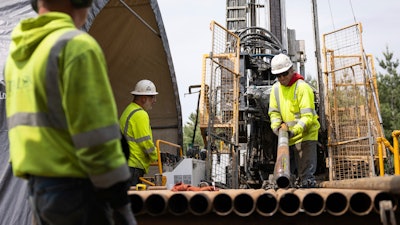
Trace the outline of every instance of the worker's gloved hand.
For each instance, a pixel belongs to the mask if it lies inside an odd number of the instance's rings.
[[[283,124],[284,124],[286,123],[282,123],[281,125],[276,128],[273,129],[273,133],[278,136],[279,136],[279,131]]]
[[[127,193],[129,186],[128,181],[122,181],[124,182],[119,182],[115,184],[108,188],[100,189],[96,189],[98,197],[104,201],[109,203],[111,207],[114,211],[114,215],[116,220],[121,222],[117,224],[135,225],[137,224],[134,216],[131,210],[130,204],[130,200]]]

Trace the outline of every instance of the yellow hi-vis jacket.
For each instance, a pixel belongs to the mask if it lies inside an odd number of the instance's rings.
[[[312,140],[318,140],[318,131],[320,127],[315,109],[314,94],[312,88],[303,80],[299,79],[292,86],[283,86],[278,82],[273,85],[270,95],[269,110],[268,114],[269,114],[271,122],[271,129],[275,129],[281,125],[281,123],[286,123],[294,135],[289,141],[290,146],[303,141]]]
[[[149,169],[150,163],[156,161],[158,157],[155,145],[154,145],[151,127],[149,117],[147,112],[141,108],[137,103],[131,102],[125,109],[120,118],[120,128],[122,133],[125,137],[128,143],[130,149],[130,153],[128,161],[128,166],[131,167],[142,169],[147,173]]]
[[[6,106],[10,145],[10,160],[12,164],[14,175],[25,178],[30,175],[49,177],[66,177],[89,178],[96,187],[106,188],[118,182],[127,180],[130,175],[120,144],[120,135],[116,105],[108,78],[106,63],[102,50],[95,40],[87,34],[76,29],[71,17],[67,14],[56,12],[50,12],[34,18],[25,19],[13,30],[9,56],[5,66],[6,94],[7,92]]]

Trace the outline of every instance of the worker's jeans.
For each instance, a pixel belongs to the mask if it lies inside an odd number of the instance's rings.
[[[315,184],[315,177],[314,175],[316,171],[317,161],[317,141],[303,141],[305,142],[298,143],[290,147],[290,165],[292,174],[297,174],[299,180],[299,185],[306,187],[310,182]]]
[[[43,225],[48,225],[52,224],[63,225],[108,225],[113,224],[111,210],[108,205],[96,198],[96,195],[92,184],[88,179],[70,178],[54,178],[31,176],[28,183],[29,187],[29,198],[35,222],[32,224]]]
[[[145,173],[146,172],[142,169],[131,167],[129,168],[131,175],[131,177],[129,181],[130,186],[136,186],[136,184],[141,183],[142,183],[139,179],[139,177],[143,177]]]

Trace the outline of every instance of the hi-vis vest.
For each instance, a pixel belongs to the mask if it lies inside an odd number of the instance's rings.
[[[120,128],[128,143],[130,149],[130,153],[128,161],[128,166],[131,167],[142,169],[147,173],[151,162],[156,161],[158,157],[155,145],[154,145],[151,127],[149,118],[147,112],[142,109],[137,103],[131,102],[126,108],[122,114],[120,118]]]
[[[294,135],[289,141],[289,145],[309,140],[318,140],[318,132],[320,125],[318,121],[318,117],[315,110],[314,99],[314,93],[310,86],[304,81],[300,79],[294,84],[288,87],[282,85],[278,82],[273,85],[270,95],[269,112],[271,123],[271,129],[274,129],[280,126],[283,122],[287,124],[290,130],[293,131]]]
[[[105,61],[100,48],[92,37],[78,30],[69,28],[55,31],[42,40],[38,48],[28,60],[20,61],[16,60],[10,56],[5,67],[7,96],[6,105],[10,144],[10,157],[14,175],[25,178],[30,175],[50,177],[73,177],[90,178],[95,187],[106,188],[117,182],[126,180],[130,177],[128,168],[120,147],[120,134],[118,125],[116,107],[109,82],[105,66]],[[36,58],[41,58],[43,64],[34,64]]]

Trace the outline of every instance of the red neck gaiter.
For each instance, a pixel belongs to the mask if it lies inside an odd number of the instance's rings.
[[[288,84],[287,86],[289,86],[293,85],[296,81],[300,79],[304,80],[304,77],[301,75],[297,73],[295,73],[292,77],[292,78]]]

